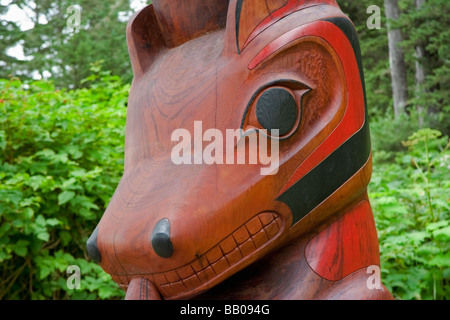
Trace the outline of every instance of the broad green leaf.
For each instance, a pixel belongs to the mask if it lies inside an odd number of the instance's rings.
[[[430,265],[432,266],[443,267],[450,267],[450,252],[446,252],[448,253],[442,253],[437,255],[430,261]]]
[[[40,240],[45,241],[43,242],[48,242],[50,238],[50,234],[46,231],[42,231],[37,234],[37,238]]]
[[[447,227],[442,229],[439,229],[433,232],[433,236],[438,239],[444,241],[449,241],[450,243],[450,226]]]
[[[34,213],[34,210],[31,208],[25,208],[23,212],[24,212],[24,216],[26,220],[27,219],[29,220],[33,217]]]
[[[450,223],[450,221],[444,221],[446,220],[442,221],[441,221],[433,223],[428,224],[426,228],[427,231],[434,231],[443,227],[445,227],[449,225]]]
[[[12,225],[16,228],[21,228],[23,227],[25,223],[24,221],[20,219],[15,219],[17,220],[12,221]]]
[[[46,220],[43,215],[38,215],[36,218],[35,222],[37,226],[39,226],[41,228],[45,228],[46,226]]]
[[[40,265],[39,272],[39,276],[40,280],[42,280],[48,277],[52,271],[48,266],[44,265]]]
[[[66,203],[75,197],[75,192],[71,191],[64,191],[58,195],[58,204],[61,205],[65,204]]]
[[[23,240],[19,240],[14,247],[14,251],[18,256],[25,257],[27,254],[28,250],[27,246],[29,245],[29,241]]]
[[[46,225],[51,226],[55,226],[61,224],[61,221],[55,218],[50,218],[52,219],[47,219],[46,221]]]
[[[409,239],[410,239],[417,245],[423,242],[425,239],[430,237],[430,235],[428,232],[422,231],[418,231],[407,234]]]

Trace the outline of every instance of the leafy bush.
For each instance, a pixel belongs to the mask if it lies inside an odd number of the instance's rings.
[[[23,83],[18,79],[0,80],[0,289],[0,299],[110,299],[122,297],[123,292],[99,266],[89,261],[84,244],[94,229],[110,199],[123,171],[124,132],[126,115],[126,105],[129,87],[121,84],[121,80],[97,69],[96,73],[88,79],[91,88],[72,91],[56,91],[52,83],[43,81]],[[66,283],[68,277],[66,270],[69,265],[78,265],[81,270],[81,290],[69,290]]]
[[[370,123],[372,139],[372,145],[375,159],[381,161],[395,162],[395,157],[398,152],[403,152],[407,149],[401,142],[407,140],[409,136],[418,130],[419,126],[417,122],[412,119],[412,117],[405,116],[401,116],[396,119],[391,115],[387,114],[382,117],[374,118]]]
[[[440,132],[428,129],[423,129],[410,136],[404,144],[409,150],[405,153],[398,153],[394,163],[375,163],[372,181],[369,188],[380,240],[382,270],[384,274],[384,282],[397,299],[450,299],[450,230],[450,154],[448,137],[442,137]]]

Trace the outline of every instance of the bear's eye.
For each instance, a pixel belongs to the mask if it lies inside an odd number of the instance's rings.
[[[298,108],[296,100],[291,92],[283,88],[277,87],[275,88],[270,88],[264,91],[257,100],[256,107],[256,116],[260,125],[272,135],[272,130],[277,129],[279,133],[279,137],[283,137],[289,134],[294,128],[297,122],[300,110]]]
[[[310,91],[310,87],[300,82],[293,80],[279,80],[268,83],[264,86],[259,88],[253,95],[248,104],[243,117],[241,125],[241,129],[248,134],[255,131],[263,131],[272,139],[286,140],[295,134],[300,126],[302,115],[302,103],[303,95]]]

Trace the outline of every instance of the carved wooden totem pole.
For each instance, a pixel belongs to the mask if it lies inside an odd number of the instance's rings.
[[[89,254],[125,291],[128,299],[391,299],[391,295],[382,284],[371,286],[373,266],[379,266],[379,247],[376,228],[366,190],[371,176],[371,146],[365,99],[364,78],[357,35],[351,21],[343,14],[335,0],[153,0],[153,4],[146,7],[132,18],[127,29],[128,44],[134,73],[127,115],[124,174],[107,210],[87,244]],[[272,154],[278,152],[277,165],[269,174],[262,174],[267,162],[249,160],[265,145]],[[229,154],[240,148],[246,151],[243,161],[239,162]],[[258,137],[257,150],[241,142],[250,141],[253,135]],[[243,133],[221,143],[220,132],[225,140],[230,130]],[[174,155],[181,155],[181,161],[174,161]]]

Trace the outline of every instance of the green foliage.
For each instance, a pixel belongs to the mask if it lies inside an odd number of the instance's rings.
[[[98,72],[89,78],[90,89],[68,90],[57,91],[51,82],[38,81],[23,83],[18,79],[0,80],[0,279],[0,299],[89,299],[122,297],[122,292],[98,266],[88,261],[84,243],[97,224],[111,197],[123,171],[124,132],[126,113],[126,105],[129,87],[122,84],[119,78],[100,71],[96,68]],[[81,290],[69,290],[66,285],[66,270],[69,265],[78,265],[81,269]]]
[[[404,144],[409,151],[397,153],[395,163],[383,163],[375,161],[373,178],[369,188],[380,240],[383,281],[397,299],[450,299],[450,215],[450,200],[448,191],[450,187],[450,145],[448,137],[442,137],[439,131],[428,129],[422,129],[410,136]]]
[[[357,30],[360,41],[361,50],[363,57],[367,98],[370,114],[372,118],[383,117],[390,112],[392,113],[392,88],[390,78],[390,71],[386,20],[384,16],[384,0],[362,0],[358,1],[350,0],[337,0],[344,13],[348,15],[353,22]],[[373,5],[378,6],[381,10],[381,29],[369,29],[367,26],[367,21],[373,13],[366,10]]]
[[[413,121],[409,117],[405,116],[398,117],[397,119],[393,117],[394,116],[389,114],[384,117],[374,117],[370,124],[372,139],[372,146],[376,159],[381,161],[393,161],[396,155],[396,152],[402,152],[406,150],[406,147],[401,142],[407,140],[409,136],[419,129],[418,123]]]
[[[420,127],[433,127],[445,133],[450,133],[450,59],[450,21],[447,17],[450,13],[450,2],[446,0],[427,0],[421,8],[417,10],[415,0],[400,0],[399,4],[401,11],[399,21],[390,23],[402,30],[404,41],[400,44],[404,49],[407,69],[409,99],[407,109],[408,122],[416,123],[415,131]],[[392,116],[393,112],[392,86],[390,76],[390,67],[387,34],[387,23],[384,13],[384,0],[363,0],[359,1],[337,0],[344,12],[351,18],[357,29],[360,39],[365,75],[368,106],[371,117],[377,120]],[[370,29],[366,27],[367,20],[371,15],[365,11],[372,5],[377,5],[381,10],[381,29]],[[419,86],[416,82],[416,61],[423,65],[426,76],[424,83]],[[418,59],[416,53],[416,46],[422,46],[425,50],[423,59]],[[396,143],[400,143],[401,139],[395,139]],[[404,117],[398,121],[405,121]]]
[[[131,15],[130,0],[101,1],[79,0],[75,2],[70,0],[41,0],[37,1],[23,0],[13,0],[9,6],[23,9],[31,21],[31,28],[26,30],[19,28],[17,23],[2,18],[0,24],[0,39],[5,45],[0,48],[0,77],[5,78],[11,75],[31,79],[51,79],[57,88],[78,88],[83,86],[82,80],[90,75],[89,65],[97,61],[104,60],[104,68],[121,77],[124,82],[131,81],[132,75],[126,40],[126,17]],[[19,61],[6,54],[8,49],[20,43],[26,59]],[[0,6],[0,14],[5,14],[9,11],[4,6]],[[79,9],[79,15],[74,12]],[[76,24],[74,19],[79,17]]]
[[[411,97],[410,105],[415,106],[419,105],[425,107],[426,112],[424,121],[427,125],[438,128],[445,132],[450,132],[450,62],[448,58],[450,51],[450,25],[448,17],[450,13],[450,2],[446,0],[427,0],[421,8],[417,9],[414,0],[402,0],[400,3],[402,7],[402,13],[399,25],[405,36],[405,41],[401,44],[405,49],[407,62],[410,67],[409,73],[412,80],[415,75],[415,64],[417,60],[424,67],[426,74],[425,82],[419,91],[415,86],[414,81],[410,80],[412,84],[409,89]],[[416,46],[423,46],[425,55],[422,59],[418,60],[416,54]]]

